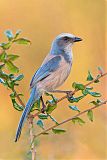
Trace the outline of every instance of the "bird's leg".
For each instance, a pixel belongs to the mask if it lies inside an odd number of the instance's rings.
[[[41,112],[44,113],[46,108],[46,106],[44,102],[43,97],[41,95],[40,99],[42,103],[42,107]]]
[[[50,91],[53,93],[63,93],[67,94],[67,97],[71,97],[73,95],[72,92],[72,91],[59,90]]]

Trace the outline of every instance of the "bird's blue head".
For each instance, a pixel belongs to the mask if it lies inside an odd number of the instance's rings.
[[[54,49],[55,48],[61,50],[65,50],[70,49],[72,45],[76,42],[82,41],[82,39],[73,35],[74,34],[66,33],[62,33],[58,35],[54,40],[52,44],[52,48]]]

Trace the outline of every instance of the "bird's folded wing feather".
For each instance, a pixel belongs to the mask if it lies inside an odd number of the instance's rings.
[[[34,87],[36,84],[38,82],[44,79],[48,76],[58,68],[61,60],[61,56],[56,56],[54,57],[45,63],[43,63],[43,65],[37,70],[32,79],[30,84],[30,88]]]

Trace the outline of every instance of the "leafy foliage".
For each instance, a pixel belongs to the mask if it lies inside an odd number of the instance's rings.
[[[18,74],[19,70],[19,69],[13,62],[19,58],[19,55],[14,54],[12,53],[8,53],[8,51],[17,40],[19,43],[19,39],[21,39],[22,44],[28,44],[31,42],[27,39],[23,38],[18,38],[18,36],[19,36],[21,32],[19,31],[17,31],[15,35],[13,34],[11,30],[6,30],[5,33],[6,36],[8,41],[6,42],[4,42],[0,43],[0,47],[2,52],[1,51],[0,58],[0,83],[1,83],[8,88],[11,89],[12,93],[10,95],[11,100],[14,108],[19,111],[21,111],[25,108],[24,107],[18,104],[16,100],[17,96],[16,92],[14,91],[16,86],[20,85],[19,84],[19,80],[20,82],[24,77],[24,75],[22,74],[16,75],[14,74]],[[8,71],[6,74],[6,70],[4,73],[4,69],[5,71],[7,67]],[[21,94],[17,95],[19,96],[23,95]],[[23,43],[22,41],[23,39]]]

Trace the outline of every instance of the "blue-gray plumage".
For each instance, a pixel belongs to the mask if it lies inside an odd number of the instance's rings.
[[[15,142],[19,139],[24,122],[26,119],[31,109],[33,104],[40,98],[42,97],[43,93],[46,92],[50,92],[55,91],[56,88],[62,85],[67,78],[69,76],[72,64],[72,59],[73,57],[71,47],[74,43],[75,42],[81,41],[82,39],[75,36],[71,34],[67,33],[62,33],[56,37],[52,44],[51,49],[49,53],[44,60],[41,66],[36,72],[33,77],[30,84],[31,92],[30,97],[28,101],[20,119],[20,120],[16,134]],[[43,103],[43,101],[41,98],[42,101]]]

